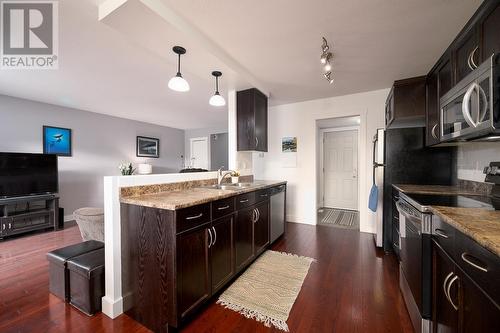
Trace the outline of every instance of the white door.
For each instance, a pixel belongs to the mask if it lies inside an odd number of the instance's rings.
[[[203,137],[201,138],[194,138],[190,139],[191,163],[192,168],[200,168],[204,169],[209,170],[209,163],[208,158],[209,154],[208,147],[208,137]]]
[[[324,153],[323,167],[324,171],[324,207],[358,210],[358,130],[346,130],[344,131],[324,132],[324,143],[323,147]]]

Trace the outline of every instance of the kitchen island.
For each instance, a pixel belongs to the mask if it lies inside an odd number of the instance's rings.
[[[228,284],[270,246],[270,195],[272,189],[279,187],[286,189],[286,182],[276,181],[256,181],[220,189],[215,184],[204,184],[200,186],[185,186],[180,189],[156,192],[141,188],[122,191],[121,204],[122,226],[122,276],[125,313],[155,332],[175,332],[205,304]]]

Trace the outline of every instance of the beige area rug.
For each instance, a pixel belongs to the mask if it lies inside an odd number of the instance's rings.
[[[300,290],[311,264],[315,259],[299,256],[293,254],[270,251],[265,251],[219,298],[217,303],[231,310],[238,312],[248,318],[255,319],[268,327],[272,325],[277,328],[288,332],[287,319]]]

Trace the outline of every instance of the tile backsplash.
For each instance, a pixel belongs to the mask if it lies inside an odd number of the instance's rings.
[[[457,178],[460,179],[480,182],[484,182],[485,176],[483,172],[484,167],[488,165],[492,161],[500,161],[500,142],[492,142],[490,143],[470,143],[458,147],[457,152]]]

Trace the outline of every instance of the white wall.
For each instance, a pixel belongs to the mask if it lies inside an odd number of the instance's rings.
[[[79,207],[88,206],[103,207],[103,176],[119,175],[118,164],[128,161],[135,163],[146,162],[153,164],[154,173],[178,172],[181,166],[181,156],[184,152],[184,130],[160,126],[69,108],[0,95],[0,152],[28,152],[39,153],[43,152],[42,135],[42,126],[46,125],[72,128],[73,157],[59,157],[59,175],[61,206],[65,208],[65,214],[69,220],[73,211]],[[136,158],[136,135],[155,137],[160,139],[160,159]]]
[[[483,168],[493,161],[500,161],[500,142],[483,143],[479,142],[477,143],[470,143],[458,147],[457,156],[457,176],[459,179],[484,182],[485,176],[483,173]]]
[[[253,157],[254,173],[257,179],[283,179],[288,181],[287,206],[287,221],[311,224],[316,224],[317,196],[317,161],[318,147],[316,137],[316,120],[336,117],[357,116],[361,117],[359,150],[360,156],[359,164],[360,198],[360,231],[375,233],[375,227],[373,223],[374,216],[368,210],[368,196],[371,185],[372,171],[372,139],[377,128],[384,127],[384,115],[385,101],[390,89],[384,89],[369,92],[278,106],[269,108],[269,114],[268,153],[261,154],[255,153]],[[285,136],[296,136],[298,141],[297,162],[297,168],[282,168],[281,138]]]

